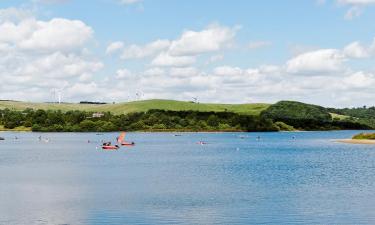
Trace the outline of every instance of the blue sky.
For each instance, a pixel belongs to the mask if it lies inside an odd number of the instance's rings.
[[[67,0],[2,0],[0,5],[0,51],[3,56],[0,62],[0,78],[8,81],[0,85],[0,98],[34,101],[49,101],[55,97],[50,94],[60,90],[65,101],[96,100],[105,101],[128,101],[155,98],[169,98],[181,100],[191,100],[194,96],[205,102],[274,102],[284,99],[289,99],[337,107],[373,105],[375,78],[374,58],[375,54],[375,0],[351,0],[257,1],[191,0],[187,1],[167,0],[103,0],[89,1]]]

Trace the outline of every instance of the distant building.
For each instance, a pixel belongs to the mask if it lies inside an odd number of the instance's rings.
[[[96,112],[92,114],[92,118],[100,118],[104,116],[104,113]]]

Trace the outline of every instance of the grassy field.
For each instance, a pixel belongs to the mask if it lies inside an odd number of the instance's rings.
[[[337,119],[342,120],[350,118],[349,116],[337,114],[335,113],[330,113],[332,117],[332,119]]]
[[[31,128],[27,127],[22,127],[24,126],[20,127],[17,127],[13,129],[7,129],[3,127],[5,126],[1,125],[0,126],[0,131],[31,131]]]
[[[201,111],[216,111],[214,112],[226,111],[250,115],[258,115],[262,111],[268,108],[269,104],[258,103],[246,104],[221,104],[201,103],[197,103],[169,100],[146,100],[144,101],[140,101],[124,103],[110,104],[100,105],[65,103],[60,104],[52,103],[31,103],[27,102],[5,101],[0,101],[0,109],[9,108],[9,109],[22,110],[29,108],[35,109],[54,110],[63,110],[61,111],[76,110],[102,112],[110,111],[115,114],[125,114],[133,112],[147,111],[151,109],[173,110],[178,111],[188,110]]]

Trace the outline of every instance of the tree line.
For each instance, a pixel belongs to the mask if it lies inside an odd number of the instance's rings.
[[[228,112],[210,112],[188,111],[176,111],[150,110],[146,112],[138,112],[120,115],[115,115],[108,112],[101,114],[101,117],[94,117],[92,112],[78,111],[69,111],[37,110],[29,109],[22,111],[18,111],[6,109],[0,111],[0,122],[5,128],[12,129],[20,126],[31,127],[32,131],[51,132],[96,132],[119,131],[125,130],[128,131],[168,131],[172,130],[179,131],[277,131],[281,129],[283,124],[276,125],[271,119],[264,118],[257,116],[244,115]]]

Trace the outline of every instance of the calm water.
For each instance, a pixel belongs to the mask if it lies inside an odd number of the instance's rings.
[[[267,224],[375,224],[375,146],[333,143],[330,139],[350,137],[358,131],[341,131],[337,132],[258,133],[189,133],[178,136],[168,133],[129,133],[126,138],[137,143],[136,147],[128,147],[112,152],[106,152],[96,148],[101,140],[115,139],[117,133],[109,133],[99,135],[88,133],[52,133],[42,134],[43,138],[50,138],[50,143],[39,142],[37,133],[16,133],[6,132],[0,133],[6,140],[0,142],[0,224]],[[195,143],[202,140],[208,142],[207,146]],[[262,138],[256,141],[258,134]],[[240,135],[246,136],[241,140]]]

